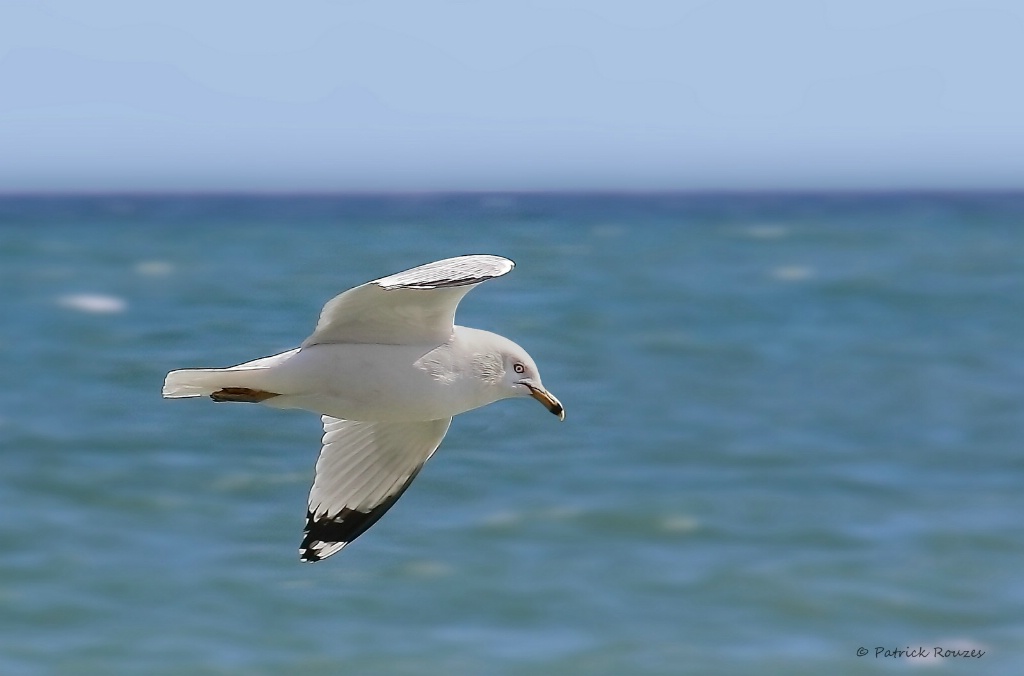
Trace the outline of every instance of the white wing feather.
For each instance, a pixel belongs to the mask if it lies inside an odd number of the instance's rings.
[[[477,284],[508,273],[515,265],[510,259],[489,255],[470,255],[433,262],[360,285],[337,296],[327,303],[322,310],[315,331],[303,342],[302,347],[325,343],[363,343],[394,344],[443,343],[452,333],[456,308],[463,297]]]
[[[411,423],[391,423],[352,421],[323,416],[324,435],[322,449],[316,465],[316,474],[309,497],[305,537],[300,547],[300,557],[306,561],[317,561],[334,554],[374,524],[398,499],[440,444],[451,422],[451,418]]]

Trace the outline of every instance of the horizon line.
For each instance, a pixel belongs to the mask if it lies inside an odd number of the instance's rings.
[[[425,189],[421,190],[399,189],[278,190],[274,189],[218,189],[204,190],[170,189],[144,190],[122,189],[0,190],[0,199],[53,198],[226,198],[234,197],[264,198],[360,198],[407,197],[411,198],[434,197],[598,197],[641,197],[656,196],[703,197],[727,196],[742,197],[789,196],[795,197],[834,196],[964,196],[979,195],[1024,196],[1024,187],[1001,187],[985,188],[971,187],[895,188],[770,188],[614,189]]]

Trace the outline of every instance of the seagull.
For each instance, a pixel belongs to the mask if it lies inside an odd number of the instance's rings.
[[[453,324],[458,303],[474,286],[512,271],[514,261],[494,255],[468,255],[432,262],[357,286],[336,296],[323,307],[314,331],[298,348],[231,367],[173,370],[165,376],[163,398],[209,397],[215,402],[257,403],[274,408],[306,410],[321,414],[324,433],[310,493],[300,560],[313,563],[334,555],[372,526],[397,501],[441,443],[454,416],[503,399],[532,396],[563,421],[566,414],[560,401],[543,386],[536,363],[523,348],[500,334]]]

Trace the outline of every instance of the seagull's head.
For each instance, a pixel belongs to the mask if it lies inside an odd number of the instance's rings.
[[[525,350],[510,341],[511,345],[502,352],[504,370],[503,385],[509,389],[511,396],[520,397],[528,396],[538,400],[552,413],[558,416],[560,420],[564,420],[565,416],[564,408],[559,400],[545,388],[541,380],[536,364]]]
[[[565,412],[561,402],[543,386],[536,363],[524,349],[512,341],[502,336],[481,330],[456,327],[459,341],[470,354],[470,368],[475,380],[483,386],[476,406],[508,398],[521,397],[531,397],[538,400],[552,413],[564,420]]]

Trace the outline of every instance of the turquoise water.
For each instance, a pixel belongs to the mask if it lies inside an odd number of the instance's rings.
[[[1024,348],[1024,196],[553,196],[324,198],[0,198],[0,514],[0,674],[890,674],[1017,673],[1024,654]],[[510,256],[518,269],[467,296],[458,321],[504,334],[528,348],[568,415],[562,424],[532,400],[504,402],[458,417],[440,450],[394,509],[343,553],[313,566],[296,559],[321,428],[313,413],[160,398],[161,379],[170,368],[229,365],[296,346],[311,331],[322,303],[349,286],[431,260],[477,251]],[[875,647],[906,648],[985,650],[981,659],[875,657]]]

